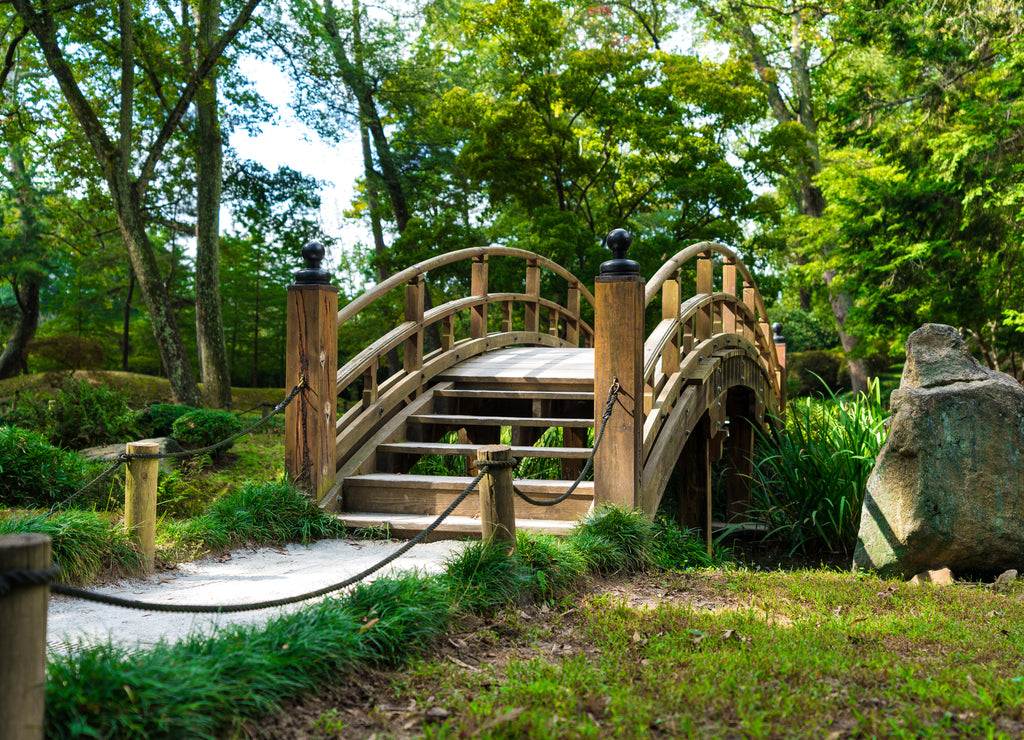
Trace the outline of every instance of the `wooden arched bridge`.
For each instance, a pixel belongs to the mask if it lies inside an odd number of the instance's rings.
[[[620,389],[594,460],[593,480],[581,484],[566,501],[548,509],[516,500],[517,526],[564,532],[596,503],[607,502],[636,507],[653,517],[672,479],[683,522],[711,532],[710,462],[729,456],[726,515],[740,514],[749,500],[749,475],[755,427],[780,414],[785,401],[784,348],[773,340],[762,300],[751,274],[732,250],[704,241],[678,252],[646,283],[626,254],[630,236],[619,229],[608,236],[614,258],[603,265],[592,292],[575,275],[540,254],[496,245],[446,253],[397,273],[337,311],[337,292],[320,266],[317,246],[306,247],[307,266],[289,289],[288,383],[306,382],[305,392],[287,409],[286,467],[321,503],[357,526],[386,524],[399,536],[421,530],[472,479],[469,463],[480,446],[507,441],[516,459],[546,459],[554,479],[516,479],[516,486],[536,500],[552,499],[563,493],[582,470],[614,381]],[[380,327],[377,338],[337,370],[337,334],[357,325],[366,332],[365,308],[398,289],[404,290],[404,320],[395,327]],[[425,281],[430,272],[464,261],[471,262],[471,294],[429,309]],[[497,260],[524,262],[523,292],[490,293],[487,271]],[[479,504],[471,497],[443,525],[448,533],[480,533]],[[428,455],[448,455],[449,469],[436,476],[416,462]],[[352,387],[361,387],[361,397],[344,414],[336,414],[337,396]],[[661,320],[645,334],[644,311],[661,294]],[[685,290],[679,275],[689,261],[696,261],[694,291]],[[390,356],[401,368],[379,383],[380,369]],[[431,331],[437,348],[425,354],[425,339]],[[542,295],[541,286],[551,286],[560,301]],[[584,305],[592,307],[595,325],[586,323]]]

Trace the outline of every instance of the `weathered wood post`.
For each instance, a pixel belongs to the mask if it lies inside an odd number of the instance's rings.
[[[145,459],[132,458],[128,463],[125,487],[125,511],[124,526],[139,544],[146,563],[147,571],[152,572],[155,553],[155,528],[157,514],[156,510],[159,460],[155,458]],[[159,451],[159,445],[152,442],[127,443],[126,450],[129,455],[135,454],[156,455]]]
[[[480,503],[482,534],[483,539],[493,538],[499,542],[508,543],[514,552],[516,541],[516,528],[513,485],[513,468],[509,465],[502,467],[496,467],[485,474],[480,483]],[[487,445],[477,449],[477,463],[495,462],[508,464],[512,461],[511,448],[507,445]]]
[[[595,383],[594,388],[595,432],[600,428],[610,386],[617,379],[620,391],[595,459],[595,504],[612,503],[632,509],[639,503],[642,462],[644,304],[645,280],[640,274],[638,263],[625,258],[632,238],[625,230],[617,229],[608,234],[606,241],[614,258],[603,263],[595,280]]]
[[[779,406],[784,419],[787,403],[787,391],[786,384],[787,380],[786,367],[786,342],[784,336],[782,335],[783,327],[781,323],[776,322],[772,326],[773,338],[779,363],[778,379],[780,390]]]
[[[338,288],[330,284],[330,274],[320,267],[326,251],[319,242],[309,242],[302,251],[306,267],[295,274],[295,284],[288,286],[286,383],[289,388],[303,382],[304,388],[285,410],[285,467],[287,475],[318,502],[334,484],[336,472],[337,339]]]
[[[17,586],[5,594],[0,591],[0,738],[7,740],[41,740],[43,736],[45,689],[46,627],[49,590],[46,583],[36,586]],[[10,572],[46,570],[50,565],[50,538],[43,534],[0,536],[0,579]]]

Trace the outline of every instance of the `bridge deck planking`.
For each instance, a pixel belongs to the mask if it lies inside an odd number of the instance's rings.
[[[594,374],[594,350],[586,348],[513,347],[493,351],[471,358],[445,371],[441,377],[448,380],[469,381],[499,381],[503,383],[534,382],[538,381],[552,384],[579,383],[587,381],[592,385]]]

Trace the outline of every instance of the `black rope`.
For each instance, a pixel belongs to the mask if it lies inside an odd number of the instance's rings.
[[[23,588],[47,585],[62,572],[58,566],[51,566],[50,568],[39,570],[10,571],[0,575],[0,598],[7,596],[17,588]]]
[[[272,412],[242,431],[215,444],[206,447],[174,453],[120,453],[111,466],[65,499],[53,505],[46,516],[51,516],[57,511],[73,501],[101,480],[109,475],[122,465],[133,459],[178,459],[190,457],[209,452],[229,444],[250,433],[286,408],[306,384],[304,377],[290,392],[283,401],[275,406]]]
[[[487,472],[488,464],[483,464],[481,472],[447,508],[443,513],[422,531],[384,559],[363,571],[340,582],[306,593],[296,596],[247,604],[219,605],[189,605],[161,604],[131,600],[76,588],[58,583],[51,584],[51,592],[94,602],[134,609],[165,612],[192,613],[226,613],[251,611],[293,604],[343,589],[360,581],[394,561],[425,538],[451,514],[468,496]]]
[[[535,506],[546,507],[554,506],[563,502],[569,497],[584,480],[591,468],[613,408],[620,390],[620,386],[616,378],[610,387],[606,406],[602,416],[602,422],[599,430],[595,437],[594,445],[583,469],[577,478],[565,493],[554,499],[546,500],[540,500],[534,499],[513,486],[514,493],[528,503]]]

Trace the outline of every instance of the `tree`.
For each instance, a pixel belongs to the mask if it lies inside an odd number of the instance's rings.
[[[46,64],[77,123],[93,156],[92,166],[99,170],[106,185],[131,265],[152,322],[154,335],[175,401],[198,406],[200,399],[195,377],[169,299],[147,229],[146,200],[159,165],[202,85],[206,83],[223,53],[250,18],[260,0],[246,0],[222,33],[203,45],[203,52],[179,84],[170,73],[164,79],[154,65],[161,57],[148,47],[149,40],[159,41],[158,20],[140,14],[128,0],[119,0],[116,13],[106,16],[107,7],[89,6],[88,13],[77,7],[59,7],[30,0],[11,0],[11,5],[26,30],[34,37]],[[115,110],[108,110],[106,98],[89,95],[83,84],[94,71],[86,63],[92,45],[111,37],[118,38],[119,79]],[[155,134],[150,137],[137,130],[138,106],[148,103],[156,111]],[[152,97],[140,101],[137,68],[151,72],[145,80],[153,85]],[[164,70],[172,69],[171,60],[165,61]]]

